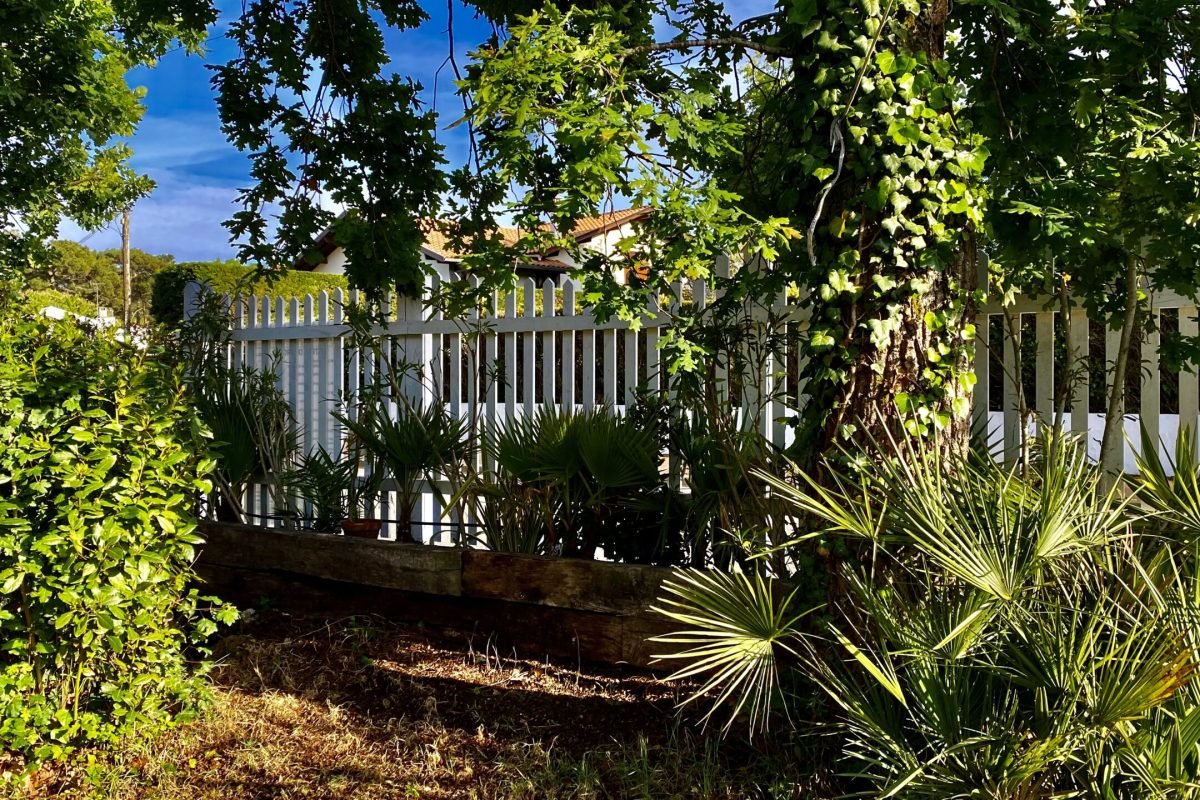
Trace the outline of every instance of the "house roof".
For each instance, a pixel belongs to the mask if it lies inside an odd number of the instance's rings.
[[[579,242],[585,242],[596,236],[620,227],[628,223],[644,219],[650,216],[652,209],[645,206],[631,208],[609,212],[595,216],[579,218],[576,223],[571,233]]]
[[[628,223],[647,218],[653,210],[643,206],[613,211],[577,219],[570,233],[580,244]],[[440,226],[430,219],[424,226],[425,236],[423,248],[428,256],[445,263],[461,260],[462,254],[454,252]],[[535,258],[521,266],[548,271],[567,271],[568,265],[554,258]],[[314,243],[314,248],[327,258],[337,247],[331,229],[326,229]],[[512,245],[520,238],[521,232],[519,228],[501,226],[498,230],[505,244]],[[311,271],[316,266],[302,260],[295,265],[294,269]]]
[[[448,239],[439,225],[432,222],[423,225],[425,232],[424,248],[434,257],[443,262],[453,261],[461,258],[462,254],[454,252]],[[520,237],[520,229],[502,226],[497,229],[506,245],[513,245]]]

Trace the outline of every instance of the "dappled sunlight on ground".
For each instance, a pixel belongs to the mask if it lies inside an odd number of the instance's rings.
[[[222,663],[215,675],[214,703],[200,720],[114,757],[43,771],[25,797],[206,799],[311,798],[383,800],[394,798],[538,798],[663,797],[740,798],[808,796],[787,785],[778,753],[773,758],[728,741],[723,750],[672,715],[681,691],[643,672],[587,669],[519,659],[495,651],[487,641],[463,635],[434,642],[423,630],[364,617],[327,623],[269,612],[224,639],[216,649]]]

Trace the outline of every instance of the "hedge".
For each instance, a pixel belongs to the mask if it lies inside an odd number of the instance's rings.
[[[99,314],[96,304],[72,294],[52,289],[37,289],[24,292],[24,308],[35,314],[39,314],[44,308],[53,306],[77,315],[94,318]]]
[[[173,327],[182,323],[184,289],[191,280],[206,283],[218,294],[266,294],[288,298],[305,296],[348,286],[344,276],[291,270],[283,271],[269,283],[266,279],[251,280],[253,271],[237,261],[221,262],[185,262],[165,268],[155,276],[150,307],[151,314],[156,322]]]

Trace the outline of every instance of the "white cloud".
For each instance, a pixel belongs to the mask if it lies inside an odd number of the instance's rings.
[[[150,171],[157,170],[176,170],[186,167],[209,163],[239,154],[225,138],[215,114],[209,115],[193,113],[175,117],[147,116],[140,123],[135,141],[133,164],[137,169]]]
[[[237,187],[201,183],[192,176],[177,176],[171,173],[151,171],[151,175],[158,183],[156,190],[136,205],[132,213],[131,246],[156,254],[172,254],[180,261],[188,261],[233,258],[235,253],[227,232],[220,224],[236,210]],[[88,246],[97,249],[120,247],[120,226],[119,221],[91,235],[70,221],[64,221],[59,230],[60,238],[78,241],[85,239]]]

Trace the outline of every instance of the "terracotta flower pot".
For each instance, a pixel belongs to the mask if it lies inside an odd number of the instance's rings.
[[[377,540],[382,527],[382,521],[379,519],[344,519],[341,525],[342,531],[344,535],[359,538],[373,540]]]

